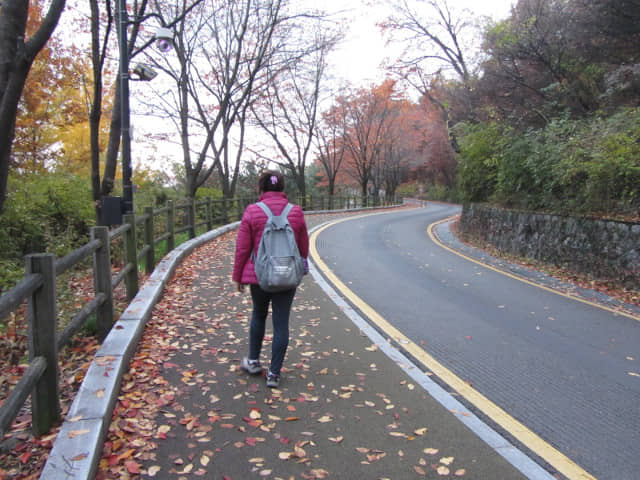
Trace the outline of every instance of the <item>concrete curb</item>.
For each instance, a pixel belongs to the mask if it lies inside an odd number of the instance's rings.
[[[79,479],[93,479],[96,474],[102,454],[103,445],[120,388],[121,379],[129,364],[153,307],[160,297],[165,286],[180,262],[196,248],[238,227],[240,222],[235,222],[206,233],[182,244],[167,254],[157,266],[146,282],[115,324],[96,354],[68,412],[41,474],[40,480]]]

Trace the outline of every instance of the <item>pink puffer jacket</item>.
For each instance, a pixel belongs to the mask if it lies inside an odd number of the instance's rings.
[[[253,251],[257,251],[267,219],[266,215],[258,205],[252,204],[245,209],[238,232],[235,253],[235,259],[232,280],[244,284],[258,284],[251,255]],[[306,259],[308,257],[309,243],[308,234],[303,212],[300,206],[294,205],[288,216],[289,222],[295,234],[298,247],[301,256]],[[288,202],[285,192],[274,192],[270,191],[262,194],[258,201],[263,201],[271,210],[274,215],[280,215]]]

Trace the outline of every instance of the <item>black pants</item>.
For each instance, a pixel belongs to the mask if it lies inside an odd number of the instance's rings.
[[[249,358],[255,360],[259,359],[265,332],[265,327],[269,304],[271,302],[274,335],[273,335],[270,371],[279,375],[283,364],[289,341],[289,320],[291,308],[296,289],[275,293],[266,292],[256,284],[251,284],[250,288],[253,304],[253,309],[250,327],[250,341]]]

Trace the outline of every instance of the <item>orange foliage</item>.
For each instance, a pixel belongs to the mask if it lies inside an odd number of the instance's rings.
[[[82,154],[71,162],[80,165],[89,163],[88,108],[87,90],[91,80],[91,71],[86,56],[73,47],[66,46],[59,37],[53,36],[39,53],[30,69],[19,105],[12,162],[22,172],[41,172],[69,158],[64,154],[68,149],[75,155]],[[37,0],[30,3],[27,25],[27,35],[32,35],[43,21],[44,0]],[[89,173],[88,168],[82,169],[80,173]],[[86,142],[86,148],[81,146]]]
[[[455,170],[455,156],[440,109],[425,99],[416,104],[408,100],[397,92],[397,84],[391,79],[367,89],[361,89],[338,98],[332,108],[324,117],[325,126],[318,135],[322,140],[320,161],[325,170],[320,186],[331,184],[328,174],[327,160],[339,158],[339,154],[344,157],[335,177],[335,184],[344,188],[357,189],[363,194],[384,192],[392,193],[399,184],[410,179],[453,186]]]

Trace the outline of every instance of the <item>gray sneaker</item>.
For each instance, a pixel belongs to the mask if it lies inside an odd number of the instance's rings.
[[[280,375],[272,373],[271,371],[268,371],[267,375],[266,386],[270,388],[275,388],[279,387]]]
[[[259,360],[249,360],[248,357],[243,357],[241,364],[241,368],[249,373],[249,374],[254,375],[261,374],[263,370]]]

